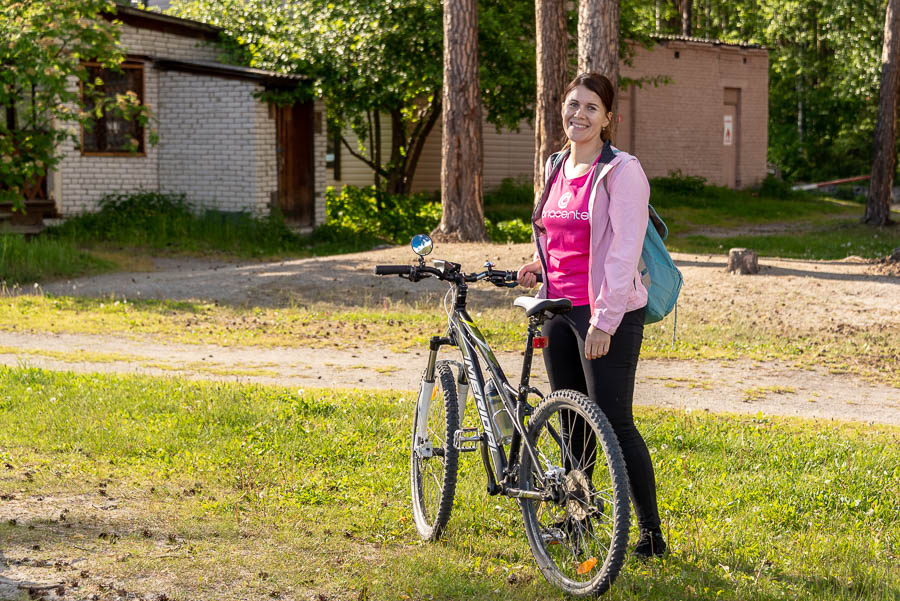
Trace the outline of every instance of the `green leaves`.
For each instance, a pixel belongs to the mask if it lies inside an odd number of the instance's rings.
[[[24,207],[23,190],[60,161],[59,145],[67,139],[75,140],[74,130],[107,111],[146,123],[150,113],[135,97],[107,99],[102,95],[102,79],[90,82],[85,60],[91,60],[106,68],[118,68],[124,58],[118,45],[116,26],[103,18],[101,14],[115,10],[113,0],[57,0],[53,2],[15,2],[6,6],[0,14],[0,78],[0,154],[5,158],[0,164],[0,202],[11,200],[16,208]],[[85,83],[84,89],[72,84],[73,78]],[[85,112],[85,99],[93,108]]]

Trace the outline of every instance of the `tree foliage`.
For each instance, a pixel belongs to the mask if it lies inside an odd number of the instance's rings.
[[[118,69],[124,58],[118,46],[116,25],[102,18],[102,13],[114,11],[115,3],[111,0],[57,0],[53,2],[0,0],[0,156],[0,202],[12,202],[16,208],[22,209],[24,189],[58,163],[60,143],[68,139],[77,140],[78,125],[90,127],[93,118],[104,113],[121,115],[145,124],[151,115],[135,95],[125,94],[109,97],[102,92],[102,81],[91,80],[85,62],[92,61],[105,68]],[[85,105],[93,107],[93,113],[85,112]]]
[[[358,146],[342,140],[345,147],[375,170],[376,176],[391,194],[409,192],[421,148],[440,115],[442,76],[442,13],[440,0],[345,0],[339,3],[325,0],[177,0],[172,4],[175,14],[223,27],[230,60],[259,68],[306,75],[314,81],[312,93],[325,99],[331,129],[340,133],[349,126],[361,141]],[[488,121],[499,127],[513,128],[530,115],[534,90],[533,11],[532,3],[481,0],[479,7],[479,44],[482,96]],[[375,141],[390,129],[391,149],[384,155]]]

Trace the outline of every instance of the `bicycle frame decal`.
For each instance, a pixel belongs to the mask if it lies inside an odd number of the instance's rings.
[[[458,312],[457,316],[464,329],[474,342],[479,346],[482,353],[489,363],[498,364],[497,360],[493,352],[490,348],[484,336],[468,315]]]
[[[498,449],[493,430],[490,418],[487,411],[487,404],[484,395],[483,378],[477,366],[477,358],[472,347],[465,339],[460,347],[463,357],[469,381],[469,386],[476,400],[476,406],[489,447],[494,453]]]

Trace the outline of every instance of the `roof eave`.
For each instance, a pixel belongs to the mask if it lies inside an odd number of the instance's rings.
[[[217,41],[223,30],[217,27],[200,22],[164,14],[116,4],[115,12],[103,13],[104,18],[111,20],[116,19],[125,24],[138,28],[147,29],[210,41]]]
[[[270,88],[292,88],[308,79],[304,76],[292,74],[283,74],[251,68],[194,61],[185,61],[174,59],[159,58],[153,62],[159,69],[206,75],[216,76],[224,78],[258,82]]]

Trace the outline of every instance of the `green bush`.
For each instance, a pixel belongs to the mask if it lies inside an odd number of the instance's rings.
[[[414,234],[431,231],[439,224],[441,213],[441,205],[432,195],[425,193],[405,195],[390,195],[372,186],[366,187],[345,186],[338,192],[332,186],[326,189],[327,226],[334,231],[340,229],[383,238],[392,242],[400,244],[408,242]]]
[[[43,236],[27,240],[22,235],[0,234],[0,280],[6,286],[21,285],[54,278],[76,277],[86,273],[112,270],[113,264],[92,256],[79,250],[71,243],[67,241],[48,239]]]
[[[866,193],[866,182],[861,183],[847,183],[836,186],[833,196],[838,199],[843,200],[847,200],[861,204],[866,204],[867,200]]]
[[[486,227],[488,235],[492,242],[499,243],[506,242],[519,243],[531,241],[532,231],[530,223],[519,219],[515,219],[496,222],[486,219]]]
[[[533,184],[530,178],[523,176],[516,178],[505,178],[498,187],[485,192],[484,197],[484,207],[500,205],[525,205],[529,207],[534,204],[534,195]]]
[[[768,174],[760,185],[759,190],[760,195],[772,198],[781,199],[789,199],[795,194],[789,183],[770,174]]]
[[[205,210],[195,215],[182,194],[166,194],[155,192],[140,192],[107,195],[100,201],[100,211],[72,218],[60,225],[49,229],[46,236],[88,246],[97,243],[112,243],[124,245],[176,251],[216,251],[232,253],[241,256],[262,256],[302,250],[308,246],[306,239],[291,231],[277,214],[259,219],[247,213]]]
[[[651,190],[658,190],[678,194],[695,194],[703,191],[707,181],[702,176],[685,175],[680,170],[670,171],[668,177],[661,177],[650,179]]]

